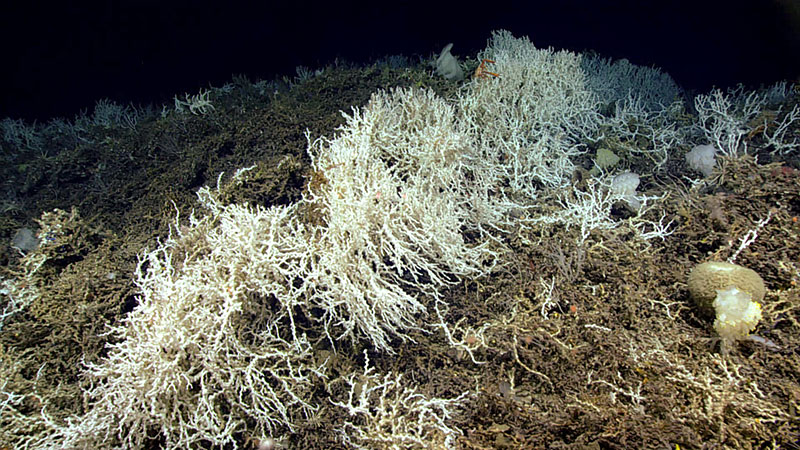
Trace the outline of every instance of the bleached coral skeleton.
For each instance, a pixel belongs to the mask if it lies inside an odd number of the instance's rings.
[[[736,156],[742,154],[747,154],[748,149],[747,140],[744,139],[751,130],[750,123],[757,118],[767,101],[767,95],[756,92],[745,92],[744,87],[740,86],[725,93],[718,89],[714,89],[708,94],[695,96],[695,107],[698,113],[698,127],[712,145],[719,149],[727,156]]]
[[[215,109],[212,103],[209,99],[208,96],[211,91],[201,89],[199,93],[193,95],[185,94],[185,100],[180,100],[176,95],[174,98],[174,109],[176,113],[185,113],[187,109],[194,115],[204,115]]]
[[[574,167],[571,158],[584,153],[579,143],[582,139],[595,137],[598,133],[597,126],[600,122],[597,98],[586,86],[579,56],[570,52],[535,48],[527,38],[514,38],[507,30],[492,33],[488,48],[477,57],[495,60],[494,67],[501,77],[489,80],[477,79],[469,84],[458,99],[461,125],[478,149],[480,160],[489,165],[496,174],[497,185],[507,182],[514,191],[532,199],[537,197],[536,186],[552,188],[567,186]]]
[[[142,257],[136,271],[136,282],[140,290],[139,304],[122,323],[111,328],[118,342],[110,346],[107,358],[98,363],[87,363],[86,414],[62,422],[44,414],[54,432],[49,439],[69,448],[141,447],[148,439],[159,436],[166,448],[194,448],[202,443],[236,447],[235,433],[245,430],[266,436],[292,429],[299,417],[308,417],[316,409],[306,401],[312,377],[323,376],[323,366],[312,361],[310,340],[294,326],[292,307],[303,292],[303,285],[297,286],[296,258],[309,254],[302,229],[289,220],[293,208],[278,207],[267,210],[239,205],[221,205],[212,191],[203,187],[200,197],[212,213],[201,219],[192,218],[191,226]]]
[[[365,365],[363,374],[352,374],[344,380],[349,387],[347,402],[331,402],[335,405],[345,409],[354,420],[346,422],[338,431],[342,442],[352,448],[363,449],[380,448],[390,450],[397,450],[413,448],[455,449],[455,439],[462,433],[448,423],[456,411],[462,407],[469,393],[465,392],[453,399],[431,398],[419,392],[417,388],[408,386],[401,374],[388,373],[382,376],[374,372],[365,353]]]
[[[335,140],[321,139],[311,143],[312,166],[326,180],[317,187],[312,187],[306,200],[320,209],[325,224],[317,229],[315,269],[311,279],[321,288],[314,291],[311,300],[325,312],[326,332],[339,326],[344,329],[336,339],[354,334],[370,339],[377,348],[391,352],[390,337],[408,338],[406,329],[422,329],[416,316],[426,310],[410,290],[437,298],[442,288],[465,276],[478,276],[489,272],[497,257],[487,242],[468,246],[462,234],[462,228],[476,228],[487,219],[476,214],[489,208],[472,207],[487,195],[475,192],[489,187],[475,185],[470,181],[464,159],[469,157],[468,142],[455,128],[446,102],[427,91],[397,90],[374,95],[368,107],[346,116],[347,123]]]

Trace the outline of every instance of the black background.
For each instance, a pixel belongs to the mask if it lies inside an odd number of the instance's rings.
[[[627,58],[636,64],[660,66],[684,88],[702,91],[744,83],[751,88],[785,79],[796,80],[800,72],[800,0],[712,1],[597,1],[499,2],[488,0],[473,2],[308,2],[290,1],[246,4],[233,2],[136,1],[98,2],[16,2],[2,7],[0,18],[1,81],[0,116],[42,121],[56,116],[71,118],[103,97],[124,104],[130,102],[141,104],[171,102],[171,96],[229,82],[233,74],[245,74],[253,80],[295,75],[295,66],[302,65],[315,69],[339,59],[363,63],[388,54],[431,55],[453,41],[453,53],[462,57],[484,47],[492,29],[507,29],[517,36],[528,35],[536,47],[553,47],[580,51],[592,49],[612,58]]]

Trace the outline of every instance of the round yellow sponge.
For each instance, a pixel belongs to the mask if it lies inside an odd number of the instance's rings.
[[[711,316],[715,315],[713,303],[717,295],[717,291],[726,289],[733,286],[751,295],[751,300],[758,303],[763,300],[766,290],[763,280],[755,271],[738,265],[725,262],[707,262],[698,265],[691,271],[688,281],[688,286],[691,297],[703,313]]]

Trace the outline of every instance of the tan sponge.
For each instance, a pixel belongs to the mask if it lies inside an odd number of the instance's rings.
[[[688,281],[688,287],[691,296],[702,312],[711,316],[716,314],[712,303],[717,296],[717,290],[723,290],[732,286],[751,295],[751,301],[760,303],[763,299],[766,291],[763,280],[755,271],[735,264],[724,262],[708,262],[697,265],[691,272]]]

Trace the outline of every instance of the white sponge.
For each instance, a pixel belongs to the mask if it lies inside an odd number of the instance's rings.
[[[640,179],[639,175],[631,172],[625,172],[616,176],[612,179],[611,190],[613,194],[621,196],[631,209],[637,212],[641,206],[641,200],[637,198],[636,191],[637,188],[640,183]]]
[[[457,60],[450,52],[454,44],[449,43],[441,52],[435,63],[437,73],[449,80],[454,81],[458,81],[464,78],[463,72]]]
[[[685,155],[686,161],[690,168],[703,174],[704,178],[711,176],[715,163],[715,157],[718,150],[714,147],[710,145],[698,145]]]
[[[724,345],[746,338],[762,318],[761,305],[757,302],[752,301],[752,296],[748,293],[740,290],[734,286],[721,290],[717,290],[717,296],[713,303],[716,314],[714,327],[718,334],[722,337]]]

